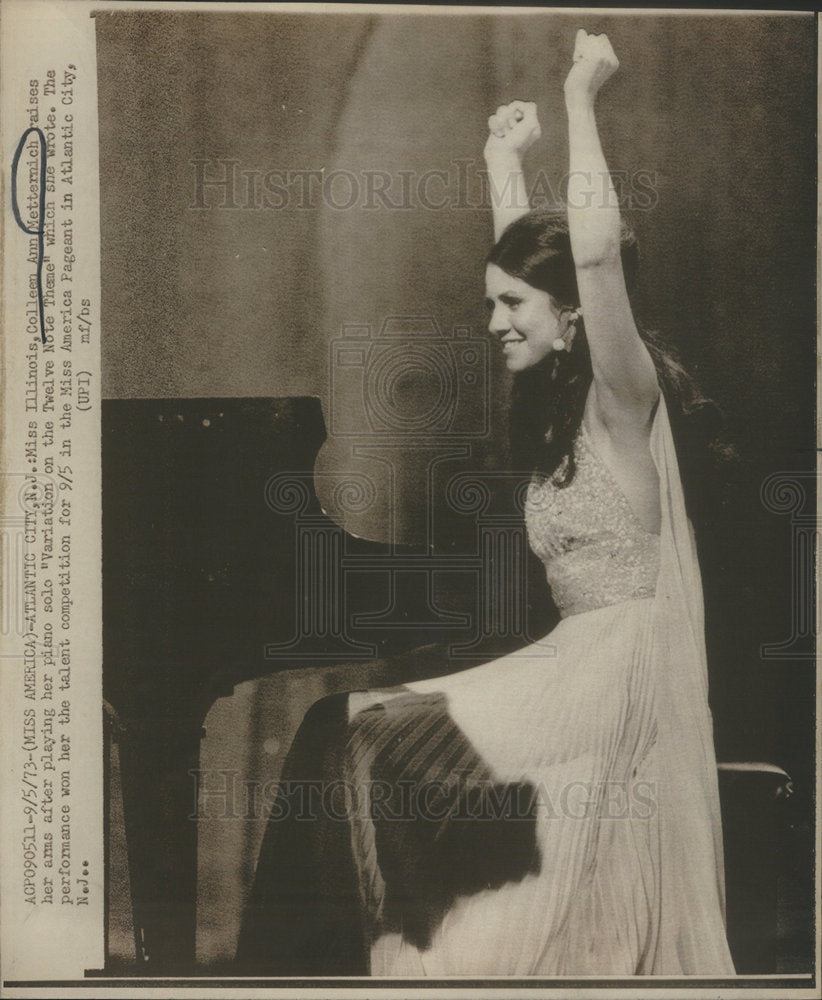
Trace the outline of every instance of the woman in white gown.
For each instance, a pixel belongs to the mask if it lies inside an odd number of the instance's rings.
[[[618,65],[607,38],[580,31],[565,88],[571,142],[567,219],[557,220],[510,203],[494,206],[496,243],[486,273],[491,333],[500,338],[509,370],[523,375],[540,371],[549,388],[537,429],[542,447],[527,494],[526,519],[530,544],[543,563],[562,621],[544,640],[485,665],[391,690],[349,694],[341,770],[349,791],[350,846],[364,916],[365,948],[372,976],[527,976],[734,975],[725,933],[723,859],[712,725],[708,704],[701,583],[660,374],[631,313],[623,264],[632,258],[597,132],[593,106],[597,92]],[[521,155],[540,133],[533,105],[514,103],[493,115],[485,157],[498,190],[521,173]],[[391,793],[408,792],[401,809]]]
[[[371,974],[384,976],[734,974],[724,928],[724,872],[712,726],[708,704],[701,585],[664,398],[656,367],[631,314],[622,261],[622,221],[594,121],[595,94],[618,65],[607,37],[579,34],[565,87],[570,151],[566,239],[570,239],[577,298],[562,286],[563,234],[561,224],[550,233],[543,215],[521,218],[523,209],[512,203],[495,206],[495,236],[501,237],[486,270],[491,332],[500,338],[509,370],[521,372],[548,360],[559,380],[575,339],[584,339],[590,356],[590,378],[575,415],[555,412],[548,445],[568,436],[570,447],[550,476],[534,476],[525,508],[530,545],[543,562],[562,617],[543,642],[472,670],[408,685],[394,696],[372,691],[350,696],[349,778],[358,787],[375,778],[374,763],[391,757],[395,774],[412,775],[418,783],[442,776],[443,744],[454,750],[454,726],[466,741],[459,763],[451,761],[452,772],[470,770],[475,788],[485,782],[535,790],[536,831],[533,858],[479,886],[464,872],[435,914],[420,922],[396,854],[408,845],[392,845],[386,822],[374,826],[373,797],[361,796],[353,843],[369,913]],[[521,174],[521,154],[540,133],[532,104],[502,107],[491,120],[486,156],[497,191]],[[514,272],[553,274],[557,280],[550,291],[530,283]],[[443,855],[458,867],[474,859],[455,847]],[[396,901],[389,915],[392,883],[406,889],[406,908]],[[400,763],[412,751],[416,768]]]

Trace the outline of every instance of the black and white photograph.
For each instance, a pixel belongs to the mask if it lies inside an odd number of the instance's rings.
[[[296,995],[310,987],[371,997],[434,987],[596,996],[598,990],[811,997],[819,987],[816,670],[817,442],[817,17],[806,12],[349,5],[80,3],[86,55],[26,82],[28,115],[4,104],[5,237],[26,305],[5,304],[6,382],[27,378],[4,405],[4,453],[2,669],[10,731],[4,838],[15,839],[5,871],[5,990],[20,997],[53,980],[32,958],[11,973],[16,914],[47,908],[53,946],[91,894],[96,950],[59,983],[97,997],[116,986],[169,997],[202,984],[225,995]],[[76,805],[79,744],[100,763],[89,802]],[[79,855],[83,814],[99,819],[99,862]],[[98,268],[99,291],[85,299],[73,256]],[[97,164],[85,222],[78,197],[83,161]],[[85,80],[90,133],[71,116]],[[83,636],[100,647],[83,689]],[[88,473],[81,465],[70,431],[88,441]],[[77,703],[100,723],[79,725]]]

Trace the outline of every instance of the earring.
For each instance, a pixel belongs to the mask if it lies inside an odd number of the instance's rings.
[[[571,351],[571,345],[563,338],[558,337],[553,341],[552,345],[553,351]],[[578,309],[571,312],[568,318],[568,331],[572,331],[573,326],[576,321],[581,315],[581,309]]]

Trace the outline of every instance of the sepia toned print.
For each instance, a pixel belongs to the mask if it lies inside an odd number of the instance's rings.
[[[4,858],[4,990],[23,997],[50,983],[78,996],[118,988],[291,995],[313,985],[371,996],[403,989],[491,988],[496,980],[521,993],[661,989],[811,996],[816,985],[814,555],[817,536],[815,425],[815,19],[801,14],[677,12],[69,3],[83,45],[14,60],[21,82],[4,101],[5,173],[15,191],[8,213],[4,431],[3,690],[9,778],[4,787]],[[53,4],[31,5],[44,13],[43,37],[61,45]],[[32,944],[46,935],[60,945],[51,957]]]

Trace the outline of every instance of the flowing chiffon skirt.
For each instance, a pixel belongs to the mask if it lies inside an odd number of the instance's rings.
[[[707,692],[702,595],[692,531],[686,514],[664,399],[660,399],[652,428],[651,450],[659,474],[662,511],[659,572],[655,597],[621,602],[564,618],[546,639],[494,662],[445,677],[412,683],[400,692],[361,692],[350,695],[346,777],[359,790],[351,810],[351,841],[367,920],[371,975],[378,976],[734,975],[724,927],[724,877],[716,768]],[[402,880],[402,858],[386,858],[385,824],[375,824],[368,786],[376,761],[388,759],[395,772],[438,777],[455,763],[443,761],[457,731],[462,754],[484,781],[533,791],[533,862],[509,871],[503,862],[497,876],[457,877],[446,906],[440,901],[423,939],[404,925],[402,905],[386,919],[393,881]],[[445,712],[419,711],[426,698]]]

